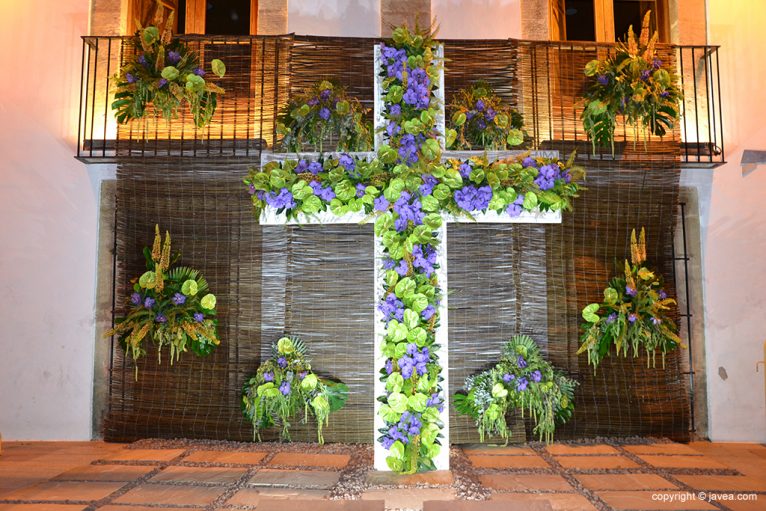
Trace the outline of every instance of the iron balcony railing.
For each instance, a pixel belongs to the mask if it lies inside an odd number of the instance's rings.
[[[83,36],[77,157],[85,161],[103,162],[127,158],[224,157],[258,158],[262,149],[271,149],[276,141],[276,116],[291,96],[320,79],[330,79],[341,84],[371,110],[373,91],[373,39],[287,36],[182,36],[182,40],[198,53],[203,63],[219,57],[227,64],[227,75],[218,82],[226,91],[209,126],[196,129],[187,110],[181,109],[177,118],[167,121],[149,113],[143,118],[118,126],[111,109],[114,93],[114,75],[127,59],[137,54],[131,37]],[[584,158],[607,158],[616,156],[602,153],[593,154],[579,118],[582,107],[581,96],[587,81],[583,73],[584,63],[613,51],[614,45],[600,43],[466,40],[444,41],[447,64],[445,80],[447,102],[456,90],[479,78],[490,82],[498,93],[523,114],[530,148],[576,148]],[[665,46],[659,49],[662,58],[676,64],[684,94],[681,119],[675,131],[662,138],[648,137],[656,142],[649,151],[675,152],[684,166],[717,166],[725,161],[718,55],[718,46]],[[631,153],[633,130],[619,125],[615,137],[620,155]]]

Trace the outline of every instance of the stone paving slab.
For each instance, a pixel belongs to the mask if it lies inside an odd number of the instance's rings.
[[[555,458],[565,469],[580,470],[607,469],[615,469],[636,468],[640,466],[637,463],[624,456],[592,455],[594,456],[556,456]]]
[[[546,500],[526,500],[517,502],[511,501],[456,501],[452,502],[444,501],[428,501],[424,502],[423,511],[550,511],[553,509],[550,503]]]
[[[164,506],[160,508],[152,506],[134,505],[106,505],[108,506],[99,507],[97,511],[189,511],[189,508],[169,507],[164,507]]]
[[[475,467],[480,468],[515,469],[550,468],[549,464],[545,460],[539,456],[517,456],[495,455],[469,455],[468,458]]]
[[[255,465],[260,463],[267,454],[263,452],[241,452],[200,450],[202,451],[195,451],[183,459],[184,462],[198,462],[211,463],[234,464],[244,464]]]
[[[41,483],[14,491],[4,496],[3,499],[8,500],[62,501],[84,501],[99,500],[107,496],[123,486],[123,482],[75,482],[52,481]]]
[[[700,511],[714,509],[719,509],[709,503],[697,499],[689,500],[689,497],[694,497],[695,494],[681,491],[673,492],[666,491],[658,493],[665,496],[671,495],[677,497],[673,500],[662,501],[657,498],[658,492],[650,491],[606,491],[604,492],[597,492],[598,496],[604,500],[614,511],[631,510],[642,509],[640,510],[663,511],[679,510],[690,511]]]
[[[582,495],[574,494],[545,494],[523,493],[493,493],[490,498],[490,502],[497,501],[510,504],[518,502],[526,504],[530,506],[542,501],[547,502],[554,511],[597,511],[595,507]]]
[[[248,470],[241,468],[206,467],[172,466],[166,468],[150,479],[150,482],[167,482],[190,483],[235,484]]]
[[[312,471],[288,470],[266,469],[260,469],[247,483],[253,486],[274,486],[322,489],[329,489],[337,483],[340,477],[340,472]]]
[[[509,446],[485,444],[469,444],[461,446],[461,447],[466,454],[473,455],[481,454],[486,455],[536,455],[535,451],[529,447],[513,445]]]
[[[144,484],[115,499],[113,503],[138,504],[157,504],[187,506],[205,506],[210,504],[226,491],[224,487],[187,486],[160,484]]]
[[[68,505],[46,504],[0,504],[0,511],[83,511],[86,506],[78,505]]]
[[[277,454],[270,462],[269,465],[293,466],[300,467],[311,467],[336,468],[340,469],[346,466],[350,460],[350,456],[337,454],[314,454],[300,453],[285,452]]]
[[[138,465],[86,465],[69,470],[58,475],[52,480],[83,481],[127,482],[129,482],[144,476],[156,468],[152,466]]]
[[[676,485],[658,475],[652,474],[629,474],[579,474],[575,475],[582,485],[587,488],[593,490],[614,490],[618,491],[641,490],[660,490],[677,489]]]
[[[393,486],[408,485],[412,486],[419,485],[451,485],[454,480],[453,472],[447,470],[439,471],[433,471],[415,474],[401,475],[388,471],[380,471],[372,470],[367,473],[366,480],[369,485],[376,486]]]
[[[567,492],[572,492],[576,490],[562,477],[558,475],[546,474],[484,474],[479,477],[480,481],[484,486],[497,490],[502,490],[520,492],[524,491]]]
[[[678,468],[701,469],[726,469],[727,467],[708,457],[676,455],[669,456],[661,455],[641,455],[638,457],[653,466],[663,468]]]
[[[368,490],[363,493],[361,497],[362,500],[371,500],[375,501],[384,500],[386,509],[423,509],[423,503],[427,501],[442,500],[454,503],[455,495],[453,489],[441,489],[427,488],[423,489],[411,488],[404,488],[393,491],[389,489],[377,490]]]
[[[678,443],[651,443],[653,444],[629,445],[624,446],[624,449],[634,454],[640,455],[645,454],[674,455],[701,455],[703,454],[687,445]]]
[[[766,479],[760,479],[744,476],[714,475],[676,475],[674,477],[693,488],[698,490],[736,492],[743,492],[766,491]],[[766,510],[766,495],[763,495],[763,506]]]
[[[611,446],[602,444],[590,445],[553,444],[546,446],[546,450],[550,453],[556,455],[608,455],[619,454],[619,451],[615,448]]]
[[[183,454],[184,449],[124,449],[113,456],[106,459],[108,461],[135,461],[160,462],[169,461]]]
[[[312,511],[384,511],[385,505],[384,500],[376,501],[343,501],[301,500],[297,499],[288,501],[286,504],[284,500],[277,500],[264,498],[259,503],[257,507],[258,511],[305,511],[309,509]]]
[[[282,501],[283,505],[285,500],[319,500],[328,498],[330,493],[325,490],[306,490],[271,488],[245,488],[234,494],[226,503],[227,505],[250,506],[258,506],[263,501],[269,499],[276,499]],[[306,511],[306,506],[304,506],[302,511]]]

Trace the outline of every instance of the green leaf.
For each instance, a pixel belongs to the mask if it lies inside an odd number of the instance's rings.
[[[423,222],[426,226],[432,230],[438,229],[442,224],[442,219],[441,215],[436,213],[432,213],[425,216]]]
[[[508,391],[502,383],[496,383],[492,388],[491,394],[495,398],[500,398],[500,399],[504,398],[508,395]]]
[[[434,189],[433,193],[433,197],[440,201],[444,201],[451,197],[452,193],[448,185],[442,183],[442,184],[437,185]]]
[[[189,296],[193,296],[197,294],[199,288],[198,283],[194,280],[189,279],[185,281],[182,285],[181,291],[184,295]]]
[[[535,209],[538,203],[538,199],[535,193],[530,191],[525,195],[523,203],[523,210],[531,211]]]
[[[419,393],[413,395],[408,398],[408,404],[409,408],[417,412],[422,412],[426,409],[426,405],[428,398],[425,394]]]
[[[391,455],[397,458],[403,458],[405,453],[404,444],[400,441],[396,441],[391,447],[389,451]]]
[[[419,314],[414,311],[410,309],[405,309],[403,316],[403,321],[406,326],[411,330],[410,334],[412,333],[412,329],[416,328],[418,326],[420,319]]]
[[[392,287],[390,286],[395,286],[398,281],[399,277],[398,273],[394,270],[388,270],[386,273],[386,282],[387,286]]]
[[[459,111],[454,113],[452,117],[452,121],[453,125],[458,127],[464,125],[467,119],[465,112]]]
[[[509,146],[516,146],[521,145],[524,141],[524,134],[522,130],[517,129],[513,129],[509,131],[506,141]]]
[[[403,460],[393,456],[386,457],[386,462],[391,471],[398,473],[404,472],[404,462]]]
[[[603,290],[604,298],[605,303],[610,304],[615,304],[618,299],[618,292],[613,288],[609,287]]]
[[[305,199],[302,203],[301,208],[304,213],[309,214],[314,214],[318,212],[322,209],[322,202],[319,197],[312,195]]]
[[[300,385],[303,390],[311,390],[315,389],[318,383],[318,379],[315,374],[309,373],[302,380]]]
[[[211,62],[211,68],[214,74],[216,74],[219,78],[223,78],[226,72],[226,67],[224,63],[219,59],[213,59]]]
[[[161,73],[161,77],[169,81],[175,81],[179,76],[179,71],[176,67],[172,66],[167,66],[162,69]],[[197,75],[192,75],[195,76]]]
[[[396,296],[402,299],[406,298],[414,292],[416,285],[412,278],[406,277],[399,281],[395,287],[395,292]]]
[[[153,26],[149,26],[144,29],[142,35],[143,41],[148,45],[150,45],[157,41],[159,37],[159,29]]]
[[[597,323],[601,318],[595,313],[600,309],[600,304],[596,303],[593,303],[588,305],[584,308],[582,312],[582,316],[584,320],[590,323]]]
[[[390,408],[391,407],[383,403],[379,410],[379,415],[387,424],[396,423],[400,420],[401,415]]]
[[[428,300],[426,296],[422,294],[418,293],[412,296],[411,306],[417,313],[421,313],[428,305]]]
[[[394,319],[389,322],[387,329],[387,335],[388,339],[392,342],[398,342],[406,339],[409,331],[406,325],[400,323]]]
[[[404,380],[401,374],[397,372],[394,372],[388,376],[386,383],[386,388],[389,392],[396,393],[400,393],[403,385],[404,385]]]
[[[427,339],[427,332],[421,327],[416,327],[408,332],[407,340],[416,343],[419,347],[423,347]]]
[[[421,196],[421,206],[424,211],[437,211],[440,207],[438,199],[431,195]]]
[[[391,393],[388,397],[387,401],[392,410],[398,413],[404,413],[407,409],[408,404],[408,400],[406,396],[399,392],[397,393]]]

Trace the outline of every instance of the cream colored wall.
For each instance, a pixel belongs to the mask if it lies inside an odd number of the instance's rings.
[[[724,129],[728,164],[715,170],[713,174],[704,240],[704,282],[710,435],[713,440],[766,442],[766,412],[763,374],[756,373],[755,361],[763,359],[763,343],[766,337],[766,207],[766,164],[744,177],[739,163],[744,149],[766,150],[766,94],[762,91],[766,78],[766,61],[762,55],[766,46],[766,2],[747,0],[707,0],[709,43],[722,45],[720,58]]]
[[[439,37],[445,38],[466,39],[484,38],[489,39],[520,38],[522,33],[521,28],[521,4],[524,0],[431,0],[431,11],[440,26]]]
[[[0,231],[0,295],[2,302],[0,309],[0,431],[5,439],[90,439],[94,338],[94,311],[98,186],[97,173],[74,159],[77,124],[81,35],[87,33],[89,0],[1,0],[0,5],[0,58],[4,71],[0,86]]]

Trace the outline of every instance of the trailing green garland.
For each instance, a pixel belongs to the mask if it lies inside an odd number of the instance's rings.
[[[303,411],[302,423],[306,423],[312,414],[316,422],[318,441],[321,445],[324,441],[322,433],[323,427],[329,424],[329,417],[331,413],[340,409],[344,406],[348,396],[348,387],[344,384],[320,378],[313,372],[307,356],[307,347],[298,337],[282,337],[272,347],[272,357],[259,367],[256,374],[246,382],[243,389],[242,406],[243,414],[252,423],[254,430],[254,438],[261,440],[260,431],[276,425],[281,427],[281,436],[284,441],[290,441],[289,430],[291,426],[290,419]]]
[[[457,134],[454,145],[458,149],[468,150],[476,148],[495,150],[504,150],[510,147],[519,146],[524,142],[523,119],[519,112],[505,104],[487,83],[477,82],[468,87],[457,92],[456,98],[450,106],[449,111],[452,124]]]
[[[505,345],[501,361],[492,368],[465,379],[466,393],[459,393],[454,396],[455,407],[458,412],[472,417],[476,422],[481,442],[488,435],[499,436],[507,442],[510,434],[506,421],[507,413],[518,410],[523,416],[527,413],[534,424],[534,432],[541,441],[551,442],[557,423],[567,422],[574,412],[574,392],[577,382],[565,376],[544,359],[537,344],[528,336],[516,335]]]

